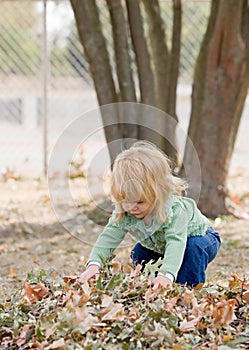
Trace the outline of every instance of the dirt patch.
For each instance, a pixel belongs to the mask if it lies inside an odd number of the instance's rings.
[[[89,208],[87,194],[83,191],[78,191],[79,193],[74,206],[62,200],[60,206],[65,212],[65,221],[67,229],[58,221],[51,204],[47,185],[45,181],[27,179],[18,181],[12,180],[1,183],[0,214],[0,298],[4,299],[9,296],[10,291],[20,291],[27,274],[37,269],[54,269],[61,274],[72,274],[79,273],[82,269],[90,252],[91,247],[103,226],[94,223],[84,212]],[[249,228],[249,221],[237,219],[229,216],[216,219],[213,223],[216,228],[221,234],[223,244],[218,256],[208,269],[207,280],[226,284],[231,272],[237,271],[240,276],[248,278],[249,274],[248,238]],[[249,177],[245,179],[242,175],[231,178],[229,183],[233,200],[246,212],[249,207],[248,183]],[[128,238],[121,248],[116,251],[117,258],[124,262],[129,261],[129,253],[132,247],[132,241]],[[77,189],[84,185],[84,179],[73,181],[73,192],[77,194]],[[232,189],[237,190],[235,195]]]

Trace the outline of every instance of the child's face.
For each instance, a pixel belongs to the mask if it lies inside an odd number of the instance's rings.
[[[153,209],[150,204],[147,203],[142,201],[134,202],[124,202],[126,201],[122,202],[122,206],[125,212],[127,212],[132,215],[139,219],[142,219],[151,213],[152,209]]]

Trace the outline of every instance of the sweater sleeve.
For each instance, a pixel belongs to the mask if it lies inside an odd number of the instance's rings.
[[[115,249],[121,242],[123,240],[126,233],[123,229],[119,228],[116,224],[113,223],[111,218],[110,218],[108,223],[98,238],[91,252],[89,259],[87,263],[88,264],[93,261],[99,263],[102,267],[102,260],[106,261],[111,255]]]
[[[174,220],[168,224],[165,228],[165,236],[166,240],[165,251],[162,265],[158,271],[164,274],[171,273],[176,279],[179,270],[182,264],[183,259],[187,241],[187,233],[188,223],[192,217],[193,213],[185,208],[182,204],[178,203],[174,209]]]

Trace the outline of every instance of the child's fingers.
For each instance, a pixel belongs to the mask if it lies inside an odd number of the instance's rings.
[[[157,289],[162,287],[163,286],[159,283],[155,282],[156,283],[152,283],[152,288],[153,290],[157,290]]]
[[[163,276],[157,276],[153,282],[152,283],[152,289],[155,290],[159,288],[160,288],[164,287],[162,288],[172,289],[172,283],[167,277]]]
[[[88,280],[93,279],[93,280],[97,280],[99,277],[99,273],[97,273],[88,278]]]
[[[78,279],[78,282],[83,283],[87,281],[86,277],[82,276],[81,275]]]

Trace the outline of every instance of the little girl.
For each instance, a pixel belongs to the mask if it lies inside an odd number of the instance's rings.
[[[138,241],[131,254],[132,259],[135,265],[140,264],[144,265],[152,260],[156,261],[162,257],[162,263],[153,282],[154,288],[162,287],[171,287],[173,282],[184,284],[194,287],[205,282],[206,271],[208,263],[214,259],[220,247],[220,236],[210,225],[209,220],[199,211],[194,200],[181,196],[182,192],[187,188],[186,183],[181,179],[174,176],[171,171],[170,162],[166,155],[154,145],[145,141],[138,141],[132,147],[118,155],[114,163],[111,184],[111,195],[115,205],[115,209],[108,223],[93,247],[85,272],[78,278],[81,282],[98,277],[102,264],[102,258],[107,259],[124,238],[127,232]]]

